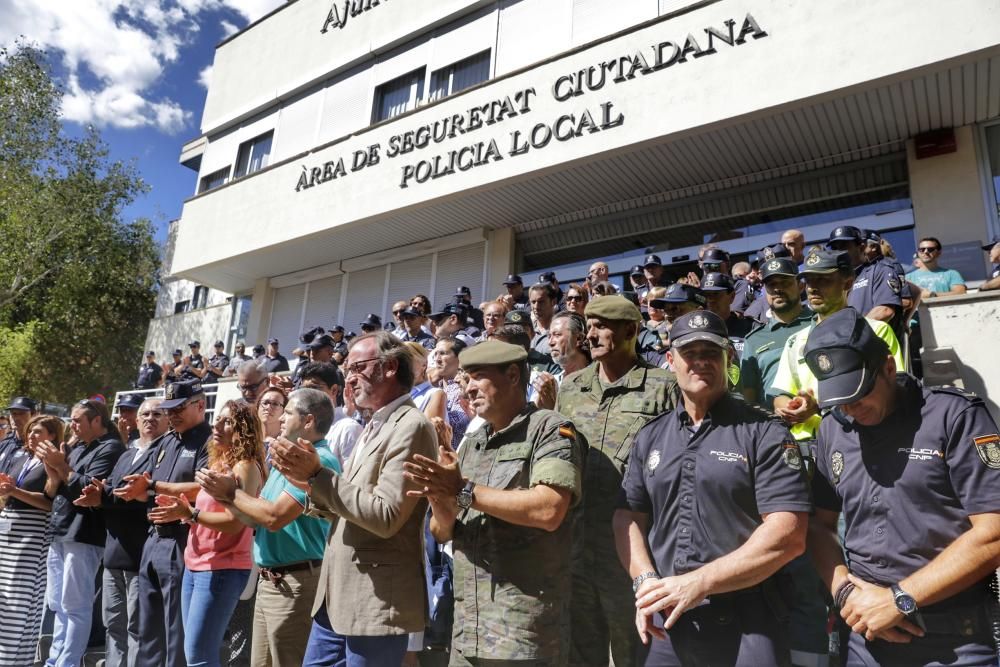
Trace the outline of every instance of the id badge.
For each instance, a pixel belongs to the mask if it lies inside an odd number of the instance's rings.
[[[12,529],[12,520],[0,520],[0,534],[10,533]]]

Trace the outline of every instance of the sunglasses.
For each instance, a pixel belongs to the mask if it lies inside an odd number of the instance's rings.
[[[939,252],[941,248],[933,247],[919,247],[917,252],[926,253],[930,253]]]

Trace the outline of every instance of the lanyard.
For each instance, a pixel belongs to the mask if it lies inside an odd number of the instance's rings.
[[[40,462],[33,455],[24,465],[16,480],[16,487],[20,488],[23,481],[29,472],[35,468]]]

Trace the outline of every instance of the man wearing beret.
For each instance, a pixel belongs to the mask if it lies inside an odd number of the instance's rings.
[[[563,379],[555,409],[572,421],[587,451],[582,514],[577,521],[576,547],[572,564],[573,582],[573,603],[571,611],[571,662],[575,665],[608,665],[609,648],[616,665],[632,664],[639,645],[633,622],[635,605],[628,574],[618,560],[611,524],[633,440],[640,428],[660,414],[673,408],[676,383],[673,373],[648,365],[636,353],[636,342],[642,319],[639,309],[625,297],[613,295],[595,298],[584,309],[593,364]]]
[[[584,454],[572,424],[556,412],[540,409],[525,399],[529,375],[526,350],[519,346],[492,340],[462,351],[458,360],[469,376],[468,394],[473,407],[486,424],[467,437],[458,455],[442,446],[439,462],[417,454],[405,475],[419,487],[409,494],[429,498],[432,515],[429,529],[440,544],[452,540],[454,551],[455,612],[451,665],[508,664],[568,665],[570,639],[564,631],[569,619],[572,522],[567,513],[581,498],[581,472]]]

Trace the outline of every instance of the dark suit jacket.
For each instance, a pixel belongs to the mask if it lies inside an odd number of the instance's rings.
[[[107,534],[103,563],[106,568],[138,572],[143,545],[147,538],[149,523],[147,519],[147,506],[145,501],[125,501],[113,495],[113,490],[122,485],[125,475],[140,474],[147,469],[149,455],[158,447],[155,440],[136,460],[134,448],[125,449],[107,480],[102,498]]]

